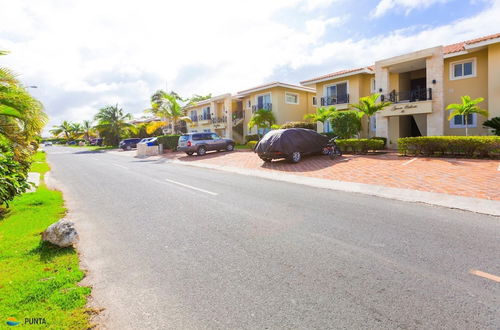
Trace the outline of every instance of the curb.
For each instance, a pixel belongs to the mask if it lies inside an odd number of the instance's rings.
[[[168,163],[224,171],[243,175],[252,176],[273,180],[305,185],[318,188],[370,195],[375,196],[409,202],[414,202],[462,210],[500,217],[500,202],[498,201],[454,195],[406,189],[381,186],[361,183],[332,180],[301,176],[294,175],[277,172],[269,172],[258,170],[244,169],[235,167],[201,163],[190,163],[177,160],[167,160]]]

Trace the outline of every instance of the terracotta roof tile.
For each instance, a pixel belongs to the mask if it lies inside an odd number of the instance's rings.
[[[330,78],[354,72],[362,70],[365,70],[374,71],[374,65],[373,65],[371,66],[370,66],[358,68],[343,70],[331,73],[325,75],[310,79],[300,82],[302,84],[307,83],[313,81]]]
[[[473,39],[449,45],[443,47],[443,50],[444,54],[448,54],[458,52],[465,50],[465,46],[485,41],[492,39],[498,38],[500,37],[500,33],[496,33],[498,34],[494,34]]]

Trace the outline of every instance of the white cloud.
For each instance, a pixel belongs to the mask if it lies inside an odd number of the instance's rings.
[[[351,67],[372,64],[375,60],[423,48],[467,39],[495,32],[500,11],[497,3],[476,16],[439,27],[430,27],[420,31],[400,30],[381,34],[372,38],[338,40],[339,33],[349,17],[322,17],[304,10],[316,10],[332,1],[285,0],[241,2],[230,0],[198,1],[194,0],[172,1],[129,1],[107,0],[68,1],[58,0],[33,1],[23,0],[0,0],[0,49],[10,49],[11,55],[0,57],[0,66],[7,66],[22,74],[21,79],[27,84],[40,86],[32,93],[44,103],[51,118],[50,126],[65,119],[77,121],[91,118],[98,108],[107,104],[120,103],[127,112],[139,113],[148,106],[149,96],[157,89],[167,86],[185,96],[195,94],[235,92],[265,82],[282,69],[286,71],[287,82],[297,82],[313,76]],[[296,19],[291,23],[276,19],[276,15],[289,11]],[[333,36],[335,41],[325,42]]]
[[[396,9],[401,9],[405,10],[406,14],[409,14],[412,10],[417,9],[422,9],[427,8],[437,3],[445,3],[450,0],[381,0],[376,7],[372,13],[372,17],[378,17],[382,16],[391,10]]]

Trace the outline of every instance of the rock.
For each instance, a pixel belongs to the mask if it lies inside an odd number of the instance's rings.
[[[71,246],[78,241],[79,238],[76,230],[74,227],[74,223],[64,218],[49,226],[42,234],[42,240],[47,241],[55,245],[62,247],[67,247]]]

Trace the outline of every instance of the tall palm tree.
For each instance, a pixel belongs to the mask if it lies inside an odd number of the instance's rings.
[[[59,138],[62,134],[66,140],[69,141],[71,137],[73,129],[73,124],[67,121],[63,121],[60,125],[55,125],[49,132],[55,136]]]
[[[495,117],[485,121],[483,124],[483,126],[487,127],[492,129],[495,135],[500,136],[500,117]]]
[[[369,96],[361,97],[358,104],[349,104],[350,109],[359,111],[361,117],[366,116],[368,120],[367,131],[367,137],[371,136],[370,135],[370,127],[371,117],[391,104],[391,102],[385,101],[381,101],[377,102],[380,96],[380,93],[374,93]]]
[[[106,144],[116,146],[119,142],[122,136],[126,133],[130,131],[135,131],[135,126],[127,122],[133,117],[128,113],[124,115],[123,109],[117,105],[112,106],[108,105],[98,110],[100,111],[95,115],[95,120],[97,121],[97,125],[95,125],[95,129],[98,130],[103,137]]]
[[[180,121],[191,122],[191,118],[185,115],[185,113],[182,107],[179,103],[180,99],[178,95],[173,92],[169,93],[159,90],[151,96],[151,108],[145,111],[148,112],[162,119],[162,121],[151,122],[148,126],[147,131],[149,135],[160,127],[167,126],[169,121],[172,125],[174,133],[177,133],[177,123]]]
[[[74,141],[75,140],[79,138],[83,135],[83,129],[81,124],[79,123],[72,123],[71,126],[71,137]]]
[[[327,121],[331,119],[332,115],[336,110],[337,109],[333,106],[329,106],[331,107],[321,107],[317,108],[315,113],[307,114],[304,117],[305,120],[310,120],[314,122],[321,122],[324,128],[326,121]]]
[[[463,116],[465,124],[465,131],[467,137],[468,135],[468,116],[475,113],[488,117],[488,111],[479,107],[478,104],[484,101],[484,98],[480,97],[473,100],[472,101],[471,97],[466,95],[461,97],[462,103],[460,104],[449,104],[445,110],[452,110],[449,116],[448,121],[452,120],[456,116]]]
[[[260,109],[255,111],[255,112],[250,119],[248,123],[248,128],[251,128],[255,126],[257,127],[257,134],[260,141],[260,136],[259,129],[269,128],[275,124],[276,120],[274,115],[271,111],[263,109]]]

